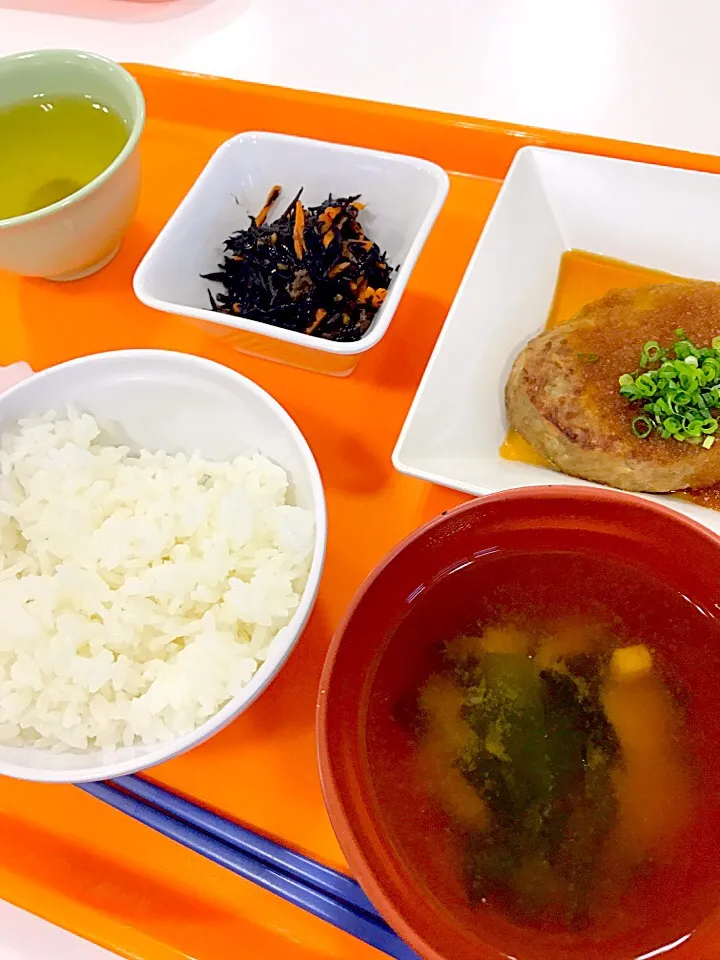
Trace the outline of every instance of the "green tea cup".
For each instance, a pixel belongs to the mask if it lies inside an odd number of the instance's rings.
[[[138,146],[145,119],[144,97],[135,79],[118,64],[96,54],[70,50],[47,50],[22,53],[0,59],[0,109],[29,100],[35,96],[90,96],[118,114],[128,129],[128,139],[120,152],[101,173],[88,183],[62,199],[23,215],[0,220],[0,268],[22,275],[43,277],[55,280],[72,280],[94,273],[113,259],[136,210],[140,188],[140,158]]]

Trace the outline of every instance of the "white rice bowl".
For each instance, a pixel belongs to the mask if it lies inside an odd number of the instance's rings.
[[[255,698],[282,665],[303,627],[317,590],[325,543],[324,504],[318,470],[296,426],[268,395],[234,372],[194,357],[157,351],[129,351],[81,359],[44,372],[0,397],[0,759],[0,772],[35,779],[79,781],[128,773],[172,756],[215,732]],[[137,380],[121,356],[158,370],[161,382],[176,363],[228,381],[220,431],[208,426],[208,400],[216,417],[218,396],[188,395],[188,382],[164,383],[161,393],[144,378]],[[50,413],[32,403],[32,414],[9,422],[5,406],[23,411],[22,392],[32,393],[70,367],[91,370],[94,362],[100,366],[87,391],[66,376]],[[247,412],[227,404],[240,387],[241,407],[263,400],[265,421],[240,444],[236,424],[248,427]],[[286,469],[280,455],[288,434],[299,445]],[[268,412],[282,420],[278,437],[268,428]],[[184,397],[185,417],[177,418],[178,391]],[[310,475],[297,478],[298,453]],[[155,414],[149,412],[147,389],[154,393]],[[127,408],[127,418],[117,417],[118,402]],[[270,457],[263,452],[257,436],[265,437]],[[157,443],[159,431],[168,433],[167,443]],[[172,436],[180,423],[183,443]]]

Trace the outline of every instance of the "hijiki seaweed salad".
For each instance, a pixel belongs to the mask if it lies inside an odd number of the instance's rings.
[[[202,275],[204,279],[222,284],[225,292],[214,294],[208,290],[212,310],[250,319],[329,340],[347,342],[359,340],[366,332],[385,298],[394,272],[378,245],[366,236],[358,217],[366,205],[360,202],[360,195],[336,198],[331,194],[318,206],[306,207],[301,203],[302,188],[277,220],[269,222],[269,215],[283,188],[277,184],[270,191],[262,210],[250,220],[250,226],[233,234],[225,242],[226,254],[217,271]]]

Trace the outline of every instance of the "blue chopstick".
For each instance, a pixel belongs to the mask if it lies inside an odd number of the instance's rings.
[[[264,860],[259,859],[161,810],[139,798],[124,792],[112,783],[95,782],[80,785],[84,791],[203,856],[343,930],[398,960],[418,960],[417,956],[380,918],[303,882]]]
[[[224,818],[137,776],[124,776],[108,782],[115,784],[132,795],[150,803],[167,813],[244,852],[277,868],[307,884],[375,917],[380,916],[355,880],[308,857],[293,851],[272,840]]]

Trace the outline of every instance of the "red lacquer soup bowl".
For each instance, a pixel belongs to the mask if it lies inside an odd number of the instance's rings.
[[[720,757],[720,539],[706,529],[658,503],[618,492],[556,486],[509,491],[470,502],[432,521],[398,546],[378,567],[360,589],[333,640],[323,671],[319,700],[318,748],[322,783],[329,814],[351,869],[387,921],[421,957],[431,960],[627,960],[660,956],[674,960],[720,960]],[[692,795],[684,822],[664,851],[622,888],[608,892],[607,909],[601,899],[592,923],[576,930],[524,922],[490,898],[478,903],[468,899],[457,834],[433,802],[415,768],[417,730],[407,718],[420,688],[436,667],[441,644],[473,623],[520,610],[539,616],[589,618],[610,610],[627,642],[646,643],[682,721],[682,735],[672,747],[681,752]],[[650,794],[644,830],[661,807]],[[637,726],[648,722],[638,701]],[[668,789],[659,770],[657,794]]]

